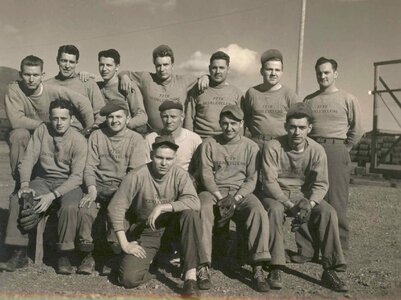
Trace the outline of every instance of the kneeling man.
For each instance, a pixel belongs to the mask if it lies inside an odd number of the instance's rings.
[[[179,232],[184,264],[183,268],[184,274],[184,294],[189,295],[197,293],[196,272],[196,267],[206,261],[201,242],[201,227],[199,214],[200,202],[188,173],[174,164],[178,147],[171,136],[161,136],[156,138],[152,148],[151,162],[127,174],[116,193],[113,197],[108,207],[108,214],[124,255],[119,266],[118,282],[127,288],[134,288],[151,279],[149,267],[160,246],[161,239],[166,226],[176,226]],[[124,223],[127,217],[131,225],[127,232]]]
[[[312,128],[313,114],[309,107],[302,103],[296,103],[287,112],[285,127],[287,134],[271,141],[265,142],[262,154],[262,178],[265,197],[263,202],[269,214],[270,226],[270,250],[272,255],[268,280],[271,288],[282,289],[281,274],[281,268],[285,263],[284,232],[283,226],[286,215],[294,218],[292,225],[292,231],[296,231],[301,226],[322,254],[322,263],[324,271],[322,277],[322,284],[336,291],[348,291],[345,283],[338,277],[336,272],[345,272],[346,264],[342,250],[339,236],[338,219],[334,208],[323,199],[328,189],[327,159],[323,147],[313,140],[307,137]]]

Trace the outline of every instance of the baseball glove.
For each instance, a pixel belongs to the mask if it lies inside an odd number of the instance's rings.
[[[20,213],[18,221],[19,225],[19,226],[22,230],[26,232],[31,230],[35,228],[41,219],[43,215],[43,213],[40,214],[35,212],[34,208],[39,201],[35,200],[33,195],[30,191],[29,193],[22,193],[20,197]]]
[[[235,210],[235,204],[236,202],[234,196],[230,195],[228,195],[217,202],[217,204],[220,217],[217,222],[217,226],[219,227],[223,227],[231,218],[234,214]]]
[[[308,222],[311,214],[312,207],[309,200],[305,198],[302,198],[290,211],[289,216],[295,217],[293,218],[291,225],[291,231],[294,232],[298,230],[302,225],[303,224]]]

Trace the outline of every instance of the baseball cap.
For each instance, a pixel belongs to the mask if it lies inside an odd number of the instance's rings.
[[[262,54],[261,59],[261,63],[262,65],[267,61],[274,58],[279,59],[282,63],[283,61],[283,57],[281,52],[277,49],[269,49]]]
[[[128,111],[128,107],[126,102],[122,100],[118,99],[112,99],[114,100],[110,100],[105,106],[101,108],[100,113],[101,116],[106,116],[114,112],[119,110],[123,110]]]
[[[158,136],[155,138],[155,142],[152,145],[152,149],[155,150],[162,145],[166,145],[168,146],[175,151],[180,147],[175,143],[175,142],[172,136],[170,135],[161,135],[163,136]]]
[[[228,105],[222,108],[220,115],[220,119],[221,119],[223,115],[229,112],[230,113],[238,120],[243,120],[244,116],[244,114],[240,107],[236,105]]]
[[[183,110],[183,107],[182,103],[178,102],[179,101],[165,100],[159,107],[159,111],[162,112],[166,110],[172,109],[176,109]]]
[[[296,117],[304,115],[310,119],[313,119],[313,112],[307,103],[299,102],[292,105],[287,112],[286,119],[287,120],[293,117]]]

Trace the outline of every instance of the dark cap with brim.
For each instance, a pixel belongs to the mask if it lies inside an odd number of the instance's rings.
[[[163,135],[161,136],[157,136],[154,143],[152,145],[152,149],[155,150],[161,146],[162,145],[166,145],[173,150],[176,151],[179,147],[175,142],[172,136],[170,135]]]
[[[178,102],[179,101],[165,100],[159,107],[159,111],[162,112],[166,110],[173,109],[177,109],[183,111],[183,107],[182,103]]]
[[[128,107],[126,102],[122,100],[116,99],[109,101],[105,106],[101,108],[100,113],[101,116],[106,116],[114,112],[119,110],[123,110],[128,112]]]
[[[261,59],[261,63],[262,65],[267,61],[274,59],[279,59],[283,64],[283,57],[281,52],[277,49],[269,49],[262,54]]]
[[[220,115],[220,119],[225,115],[229,113],[236,119],[241,121],[242,120],[244,119],[244,114],[240,107],[236,105],[228,105],[222,108]]]
[[[292,105],[287,112],[286,118],[287,120],[293,117],[299,117],[304,116],[310,118],[308,119],[313,119],[313,112],[307,103],[299,102]]]

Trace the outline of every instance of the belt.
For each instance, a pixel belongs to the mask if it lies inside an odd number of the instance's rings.
[[[312,137],[315,141],[319,143],[330,144],[345,144],[345,140],[344,139],[332,138],[315,137]]]
[[[265,135],[261,134],[258,135],[252,136],[252,138],[265,141],[269,141],[275,138],[269,135]]]

